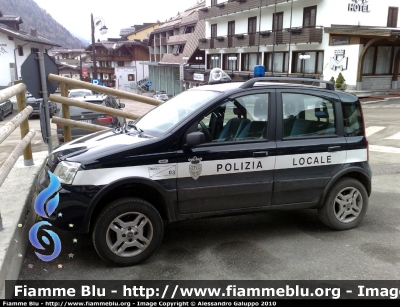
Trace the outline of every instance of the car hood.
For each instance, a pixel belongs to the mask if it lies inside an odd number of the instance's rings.
[[[115,132],[115,129],[109,129],[107,130],[98,132],[87,135],[67,143],[53,150],[52,154],[60,158],[63,156],[67,157],[74,156],[74,153],[90,152],[93,155],[101,153],[103,155],[110,150],[114,151],[122,147],[131,146],[148,141],[153,137],[146,136],[132,130],[124,133],[120,132]]]

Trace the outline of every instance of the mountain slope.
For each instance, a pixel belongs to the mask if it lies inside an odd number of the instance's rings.
[[[31,27],[36,29],[39,36],[46,38],[53,42],[60,44],[64,48],[82,48],[85,44],[77,38],[72,35],[67,29],[60,24],[49,14],[41,8],[32,0],[0,0],[0,11],[5,15],[17,15],[21,17],[23,21],[19,28],[29,33],[30,32],[29,28]]]

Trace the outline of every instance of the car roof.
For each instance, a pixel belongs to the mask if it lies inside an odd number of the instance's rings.
[[[85,101],[100,102],[101,102],[109,96],[106,95],[86,95],[88,96],[74,97],[74,99]]]

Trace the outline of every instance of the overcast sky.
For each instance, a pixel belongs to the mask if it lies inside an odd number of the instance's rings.
[[[52,0],[34,0],[37,4],[74,35],[89,40],[91,39],[91,13],[93,13],[93,18],[102,17],[109,32],[105,35],[100,35],[97,27],[94,39],[118,38],[121,29],[125,28],[138,24],[157,22],[157,20],[163,22],[171,17],[176,16],[178,12],[182,12],[196,3],[198,0],[175,0],[171,1],[161,0],[113,0],[109,1],[101,0],[69,0],[64,2]]]

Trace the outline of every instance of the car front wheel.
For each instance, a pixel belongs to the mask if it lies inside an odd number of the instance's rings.
[[[368,194],[363,184],[357,180],[352,178],[343,178],[334,185],[329,193],[323,206],[317,210],[321,220],[324,224],[336,230],[345,230],[357,227],[363,220],[368,207]]]
[[[142,262],[151,256],[159,246],[162,240],[163,234],[163,224],[161,216],[158,212],[151,204],[144,200],[139,198],[123,198],[110,203],[99,215],[95,223],[92,236],[94,246],[97,252],[103,260],[112,264],[120,266],[130,266]]]

